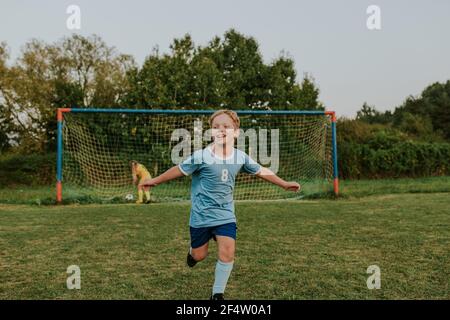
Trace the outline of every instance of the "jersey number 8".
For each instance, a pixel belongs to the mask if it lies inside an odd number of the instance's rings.
[[[221,178],[222,182],[226,182],[228,179],[228,171],[227,169],[223,169],[222,171],[222,175]]]

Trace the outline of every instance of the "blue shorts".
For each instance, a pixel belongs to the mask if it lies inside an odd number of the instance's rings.
[[[191,245],[192,248],[197,248],[203,245],[209,241],[214,236],[227,236],[232,238],[236,241],[236,232],[237,228],[236,223],[232,222],[234,223],[229,223],[221,225],[210,227],[204,227],[198,228],[190,227]]]

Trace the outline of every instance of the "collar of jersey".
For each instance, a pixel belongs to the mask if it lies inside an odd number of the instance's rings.
[[[235,151],[233,147],[233,151],[231,155],[225,158],[223,158],[215,154],[212,149],[211,145],[210,145],[206,148],[214,158],[221,160],[228,160],[233,158],[234,157],[234,153]]]

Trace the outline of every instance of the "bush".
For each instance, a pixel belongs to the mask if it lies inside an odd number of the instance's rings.
[[[431,143],[411,141],[399,141],[395,143],[382,146],[370,144],[360,144],[349,142],[344,142],[338,145],[338,156],[340,171],[340,176],[345,179],[380,178],[415,177],[437,176],[450,175],[450,143]]]
[[[48,154],[32,154],[28,155],[16,154],[8,154],[0,156],[0,187],[10,187],[20,185],[36,186],[43,185],[48,185],[54,183],[56,180],[56,153],[50,153]]]
[[[340,119],[338,123],[337,133],[338,137],[338,156],[340,177],[346,179],[383,178],[412,177],[439,176],[450,174],[450,143],[445,142],[441,139],[432,139],[428,141],[413,134],[402,131],[387,124],[371,124],[358,120]]]

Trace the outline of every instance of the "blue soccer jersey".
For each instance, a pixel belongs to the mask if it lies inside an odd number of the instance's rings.
[[[233,191],[237,174],[241,171],[251,174],[257,174],[262,167],[245,153],[234,147],[232,155],[227,158],[222,158],[214,154],[210,146],[206,148],[195,152],[183,162],[179,164],[179,168],[184,175],[192,175],[191,202],[190,226],[195,228],[210,227],[229,223],[236,222],[234,210]]]

